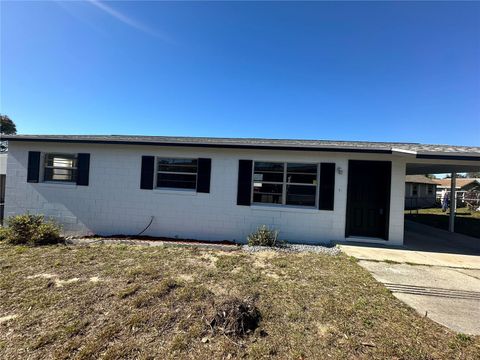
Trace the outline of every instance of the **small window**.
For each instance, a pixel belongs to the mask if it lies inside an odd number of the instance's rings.
[[[197,179],[197,159],[162,158],[158,158],[157,163],[157,188],[195,189],[196,189]]]
[[[418,186],[417,184],[413,184],[412,189],[412,196],[418,196]]]
[[[315,206],[317,182],[317,164],[287,163],[287,179],[286,205]]]
[[[77,176],[77,154],[45,154],[44,167],[44,181],[72,182],[76,182]]]
[[[316,203],[318,178],[318,164],[290,163],[265,162],[255,162],[254,166],[253,183],[253,203],[265,203],[285,205],[303,206],[314,207]]]
[[[253,184],[253,202],[263,203],[282,204],[283,195],[284,163],[262,162],[256,162],[254,167]]]

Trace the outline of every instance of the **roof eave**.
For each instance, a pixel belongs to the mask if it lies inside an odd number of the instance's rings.
[[[213,148],[247,149],[264,150],[278,150],[301,151],[341,152],[354,153],[369,153],[392,154],[392,151],[388,149],[370,148],[327,147],[280,145],[266,145],[234,144],[185,142],[168,142],[125,140],[105,140],[83,139],[42,138],[31,138],[13,136],[3,138],[10,141],[31,142],[61,143],[98,144],[121,145],[137,145],[154,146],[177,147],[190,147]]]

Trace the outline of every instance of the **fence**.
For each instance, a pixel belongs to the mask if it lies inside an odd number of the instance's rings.
[[[456,202],[457,208],[462,207],[466,207],[472,210],[476,211],[480,211],[480,190],[472,190],[470,191],[460,191],[456,192]],[[437,194],[437,202],[441,203],[441,194]],[[447,191],[449,197],[451,192]]]

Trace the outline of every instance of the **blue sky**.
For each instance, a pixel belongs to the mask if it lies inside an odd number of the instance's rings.
[[[241,2],[100,2],[13,2],[1,1],[0,113],[8,114],[16,123],[20,133],[67,134],[126,134],[331,139],[382,141],[406,141],[480,146],[480,2],[407,2],[335,3]]]

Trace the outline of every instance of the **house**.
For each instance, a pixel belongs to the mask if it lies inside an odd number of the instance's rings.
[[[280,238],[293,242],[316,243],[335,241],[355,241],[399,245],[403,244],[404,226],[405,174],[477,171],[480,167],[480,147],[470,147],[400,143],[350,142],[342,141],[133,136],[16,135],[6,136],[9,141],[9,152],[7,168],[6,217],[27,212],[44,214],[59,221],[67,233],[112,235],[117,234],[162,236],[214,241],[227,240],[241,242],[260,225],[265,224],[280,231]]]
[[[472,178],[456,178],[456,186],[457,206],[465,206],[466,202],[471,196],[472,192],[480,193],[480,179]],[[436,193],[437,199],[440,199],[443,191],[450,193],[450,184],[451,180],[447,178],[445,179],[436,179],[435,181],[437,184],[437,189]],[[479,196],[477,194],[476,198]]]
[[[405,209],[413,209],[434,207],[436,203],[436,188],[437,184],[435,180],[431,179],[424,175],[406,175],[405,186]]]

